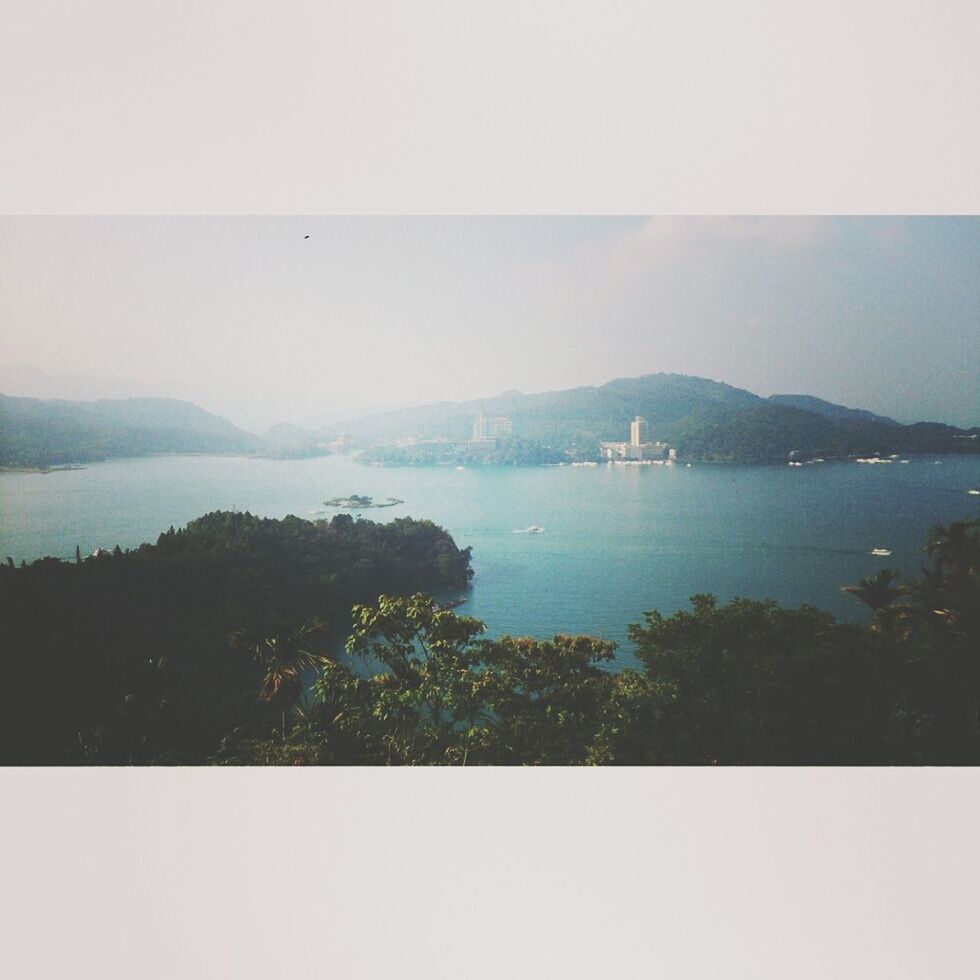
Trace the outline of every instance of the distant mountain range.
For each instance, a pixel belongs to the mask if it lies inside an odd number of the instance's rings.
[[[916,423],[910,426],[863,410],[848,408],[809,395],[775,395],[765,399],[748,391],[708,379],[674,374],[656,374],[617,380],[603,385],[535,394],[510,391],[493,398],[457,403],[442,403],[379,414],[319,430],[316,437],[329,440],[341,432],[373,444],[391,443],[404,438],[467,440],[475,414],[501,415],[512,419],[514,435],[565,452],[589,456],[600,441],[627,440],[630,422],[637,414],[648,421],[650,438],[670,442],[682,458],[719,461],[785,462],[790,453],[831,456],[901,452],[971,452],[980,450],[979,429],[964,430],[938,423]]]
[[[865,410],[847,408],[813,396],[805,395],[773,395],[767,400],[776,404],[804,410],[839,421],[856,422],[869,422],[892,426],[901,425],[896,420],[875,414]]]
[[[256,437],[191,403],[174,399],[140,398],[91,401],[41,400],[0,395],[0,466],[44,466],[89,462],[113,457],[136,456],[158,453],[238,453],[255,451],[260,443]]]
[[[717,381],[681,375],[656,374],[615,380],[603,385],[535,394],[510,391],[495,397],[458,403],[441,403],[377,414],[312,431],[289,425],[277,426],[259,438],[190,403],[171,399],[137,398],[89,402],[45,401],[0,395],[0,465],[41,466],[162,452],[251,453],[273,456],[307,456],[343,432],[363,445],[388,446],[403,439],[465,441],[470,438],[474,416],[480,413],[510,417],[524,457],[533,444],[581,458],[594,457],[599,441],[627,440],[630,422],[637,414],[648,420],[650,437],[670,442],[681,459],[752,462],[785,461],[789,455],[834,457],[852,454],[980,451],[980,428],[965,430],[938,423],[904,425],[892,419],[804,395],[774,395],[768,399]]]

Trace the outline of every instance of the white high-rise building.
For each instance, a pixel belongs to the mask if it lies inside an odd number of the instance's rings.
[[[511,434],[513,429],[512,420],[505,417],[488,417],[481,412],[474,420],[472,432],[472,438],[474,442],[484,442],[493,441],[502,436]]]
[[[599,451],[604,458],[612,460],[645,461],[661,461],[675,458],[676,454],[666,443],[659,441],[649,442],[649,429],[647,421],[638,415],[630,424],[630,437],[628,442],[600,442]]]

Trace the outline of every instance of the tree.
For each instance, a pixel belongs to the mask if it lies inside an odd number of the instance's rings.
[[[631,626],[630,637],[636,643],[638,659],[645,664],[649,697],[635,706],[645,717],[642,739],[634,729],[631,741],[632,760],[620,754],[620,761],[662,764],[882,764],[894,761],[889,743],[893,693],[886,671],[888,660],[882,638],[864,628],[837,624],[831,615],[807,606],[788,610],[771,601],[738,599],[720,606],[711,595],[692,598],[693,612],[680,611],[667,618],[656,612],[647,613],[645,626]]]
[[[894,616],[889,617],[887,612],[894,612],[891,605],[907,591],[892,584],[899,573],[890,569],[881,569],[874,575],[863,578],[857,584],[842,586],[842,591],[853,594],[872,609],[872,629],[880,629],[888,621],[893,620]]]
[[[325,631],[325,625],[320,619],[314,618],[305,622],[298,628],[277,633],[256,642],[240,631],[232,636],[232,645],[237,648],[249,650],[263,671],[259,696],[263,702],[280,704],[282,719],[282,743],[286,741],[286,716],[291,704],[295,704],[302,692],[302,673],[319,668],[327,659],[317,651],[313,640]]]
[[[932,614],[944,621],[951,631],[974,645],[974,653],[980,640],[980,518],[952,523],[948,528],[938,527],[934,528],[924,549],[934,562],[933,571],[924,570]]]
[[[418,592],[409,598],[381,595],[376,606],[360,605],[353,608],[354,626],[347,643],[347,650],[385,669],[370,678],[371,713],[386,729],[383,739],[388,759],[404,762],[444,761],[457,739],[460,723],[467,720],[471,729],[483,710],[477,666],[479,650],[472,641],[486,629],[482,622],[438,608],[433,598]]]
[[[556,635],[549,640],[507,637],[484,642],[481,657],[486,665],[484,688],[493,725],[489,733],[488,748],[494,762],[506,764],[563,765],[612,760],[609,751],[596,753],[595,742],[607,721],[607,711],[618,677],[605,666],[613,660],[614,644],[591,636]]]
[[[602,664],[612,659],[613,644],[592,637],[559,635],[545,641],[528,638],[479,639],[485,628],[483,622],[439,609],[432,598],[419,593],[408,598],[381,595],[376,606],[355,606],[355,624],[347,648],[382,668],[361,691],[370,706],[367,713],[378,724],[387,762],[446,762],[465,765],[470,761],[495,764],[572,764],[598,760],[591,747],[606,720],[605,705],[617,680]]]
[[[841,587],[843,591],[853,594],[876,612],[886,607],[897,598],[902,595],[902,590],[891,585],[898,573],[889,569],[881,569],[874,576],[870,576],[860,580],[858,584]]]

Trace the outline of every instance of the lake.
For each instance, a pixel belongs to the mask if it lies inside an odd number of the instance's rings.
[[[867,619],[863,606],[839,588],[886,566],[914,575],[923,562],[922,545],[931,526],[980,514],[980,498],[967,492],[980,484],[980,461],[975,457],[911,457],[908,464],[822,463],[800,467],[699,465],[506,468],[386,468],[361,466],[342,456],[283,461],[239,457],[163,456],[111,461],[48,474],[0,473],[0,556],[29,561],[47,555],[73,559],[76,543],[85,555],[97,548],[134,547],[211,510],[237,509],[268,517],[312,517],[326,499],[356,494],[404,500],[397,506],[360,512],[378,522],[402,516],[431,519],[450,531],[459,546],[472,546],[475,577],[460,613],[484,619],[492,636],[507,633],[545,637],[557,632],[585,632],[618,642],[623,660],[632,659],[626,628],[650,608],[667,613],[686,606],[690,595],[710,591],[724,601],[736,596],[776,599],[791,606],[806,602],[858,623]],[[532,524],[545,528],[543,533],[513,533]],[[890,549],[891,558],[871,557],[872,548]]]

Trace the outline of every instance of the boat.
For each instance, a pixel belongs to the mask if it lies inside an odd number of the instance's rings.
[[[539,534],[544,532],[545,528],[534,525],[531,525],[522,529],[515,529],[512,533],[521,534]]]
[[[893,553],[889,549],[881,548],[875,548],[870,551],[871,556],[875,556],[884,557],[889,556]]]
[[[976,496],[980,496],[980,489],[970,489],[969,491],[968,489],[968,494]]]

